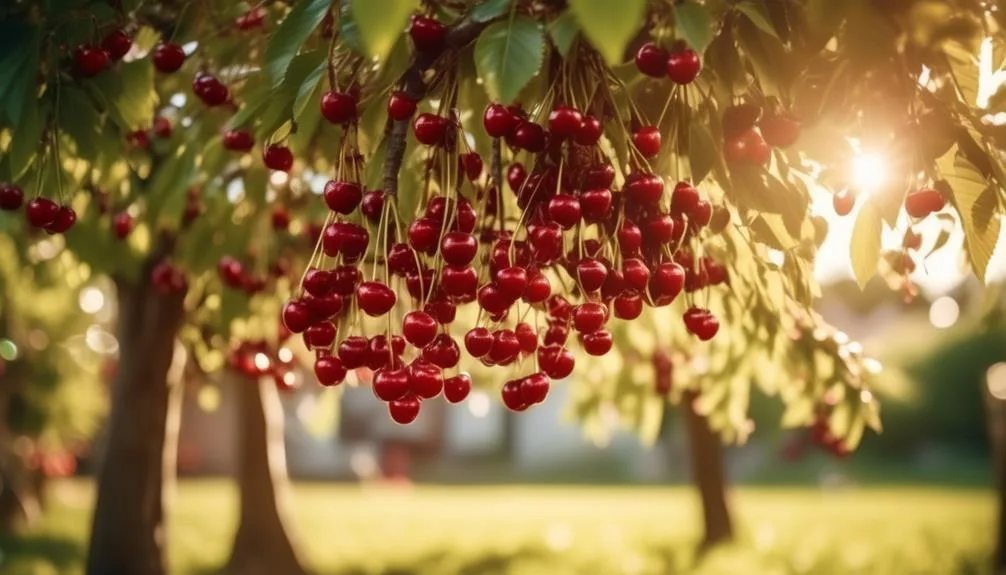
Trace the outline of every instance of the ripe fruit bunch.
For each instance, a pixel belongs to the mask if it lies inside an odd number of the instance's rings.
[[[34,228],[43,230],[50,235],[63,233],[69,230],[76,223],[77,215],[71,206],[58,204],[48,198],[40,196],[32,199],[25,203],[23,191],[17,186],[0,182],[0,210],[7,211],[15,211],[24,206],[26,222]]]
[[[788,148],[796,142],[800,133],[800,123],[789,115],[782,112],[776,112],[763,117],[762,106],[752,103],[743,103],[727,107],[724,111],[722,119],[725,158],[731,166],[745,165],[766,166],[771,160],[773,148]]]

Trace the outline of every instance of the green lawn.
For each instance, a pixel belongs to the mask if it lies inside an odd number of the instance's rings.
[[[733,495],[742,533],[740,542],[696,561],[693,548],[699,534],[694,496],[688,488],[520,487],[419,487],[414,489],[298,484],[294,494],[294,523],[311,565],[318,573],[408,575],[496,574],[559,575],[570,573],[597,575],[665,575],[673,573],[776,574],[918,574],[985,573],[994,527],[992,494],[985,491],[930,488],[876,488],[827,492],[811,489],[744,489]],[[80,574],[92,489],[89,483],[69,481],[52,485],[49,513],[39,527],[19,540],[0,540],[0,573],[7,575]],[[235,525],[236,491],[224,481],[186,481],[179,486],[171,531],[171,562],[175,573],[205,573],[224,562]]]

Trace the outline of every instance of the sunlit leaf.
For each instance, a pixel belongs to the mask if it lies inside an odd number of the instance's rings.
[[[882,222],[878,211],[869,202],[865,202],[860,209],[853,230],[850,247],[850,255],[855,278],[861,289],[876,275],[881,253],[881,246]]]
[[[610,66],[623,61],[625,49],[631,38],[636,34],[639,24],[643,19],[646,6],[646,0],[621,0],[614,2],[607,0],[569,0],[570,8],[575,15],[587,39],[598,51]]]

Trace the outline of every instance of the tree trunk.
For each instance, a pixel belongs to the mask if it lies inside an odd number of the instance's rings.
[[[691,459],[692,479],[700,494],[705,532],[700,548],[704,550],[721,543],[733,540],[733,529],[731,516],[727,501],[723,446],[719,437],[710,427],[706,418],[696,413],[691,406],[697,397],[696,392],[686,392],[683,405],[689,438],[689,448]]]
[[[983,385],[988,415],[989,432],[995,473],[994,477],[998,498],[996,543],[993,567],[993,572],[1001,575],[1006,573],[1006,401],[995,398],[989,391],[987,386]]]
[[[306,573],[300,562],[297,551],[284,524],[285,511],[289,500],[289,485],[286,468],[283,426],[283,412],[275,384],[266,379],[251,381],[229,371],[228,376],[236,388],[239,405],[239,452],[237,477],[240,495],[240,518],[229,561],[225,571],[237,575],[297,575]]]
[[[120,348],[118,364],[111,391],[111,405],[103,453],[98,466],[97,493],[87,564],[88,575],[164,575],[167,571],[164,553],[167,535],[164,513],[174,476],[174,462],[180,413],[182,353],[176,354],[175,339],[184,317],[183,294],[164,296],[157,293],[146,278],[150,275],[142,273],[138,285],[117,281],[118,313],[117,336]]]

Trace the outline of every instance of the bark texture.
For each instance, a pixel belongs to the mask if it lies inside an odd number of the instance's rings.
[[[701,545],[702,550],[733,539],[733,525],[727,498],[726,476],[724,462],[724,450],[720,438],[710,427],[706,418],[696,413],[691,407],[696,397],[693,391],[686,395],[683,407],[688,433],[693,482],[700,495],[704,526],[704,535]]]

